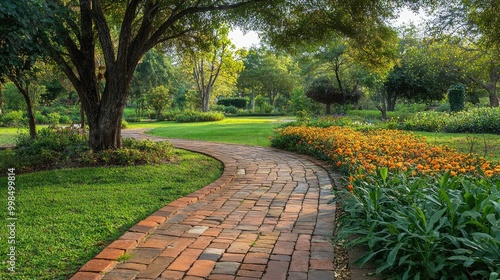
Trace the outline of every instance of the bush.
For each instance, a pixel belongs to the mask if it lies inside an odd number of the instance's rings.
[[[417,131],[445,132],[454,133],[483,133],[500,134],[500,108],[492,108],[486,107],[484,108],[474,108],[467,111],[462,111],[450,114],[443,112],[423,112],[415,114],[413,117],[409,118],[401,125],[401,129]]]
[[[448,92],[448,101],[450,105],[450,108],[451,112],[457,112],[462,111],[465,107],[465,86],[461,84],[459,84],[451,86]]]
[[[37,124],[47,124],[48,122],[48,118],[44,115],[38,112],[35,115],[35,120]]]
[[[128,128],[128,122],[126,120],[122,120],[121,123],[121,129],[125,129]]]
[[[219,121],[224,119],[224,114],[223,114],[219,112],[200,112],[188,111],[183,113],[176,116],[175,121],[183,123],[184,122],[200,122],[215,121]]]
[[[59,123],[62,124],[71,124],[72,122],[72,121],[71,117],[67,115],[64,115],[59,118]]]
[[[25,134],[19,135],[16,141],[16,147],[11,150],[1,151],[2,156],[0,162],[0,168],[14,168],[21,173],[72,166],[73,167],[99,165],[123,165],[146,164],[154,164],[164,162],[170,159],[173,153],[173,148],[171,144],[167,142],[138,141],[131,139],[127,139],[123,140],[123,148],[114,150],[107,150],[98,152],[94,152],[88,148],[88,136],[85,131],[69,127],[65,128],[50,126],[39,131],[36,140]]]
[[[48,124],[53,125],[58,125],[59,123],[60,117],[61,117],[59,113],[55,112],[54,112],[47,114]]]
[[[248,100],[245,98],[237,97],[234,97],[230,98],[226,98],[218,100],[217,103],[218,105],[222,105],[226,107],[230,107],[231,106],[235,107],[239,109],[245,109],[248,103]]]
[[[447,113],[443,113],[428,111],[430,112],[420,112],[411,117],[406,119],[406,121],[402,124],[400,128],[405,130],[418,131],[422,131],[437,132],[442,130],[445,124],[445,120],[447,116]]]
[[[378,265],[377,274],[383,274],[385,279],[496,279],[500,273],[500,238],[500,203],[500,182],[485,178],[462,176],[451,177],[449,172],[439,177],[425,176],[414,177],[404,173],[389,175],[386,168],[380,168],[378,176],[366,175],[362,180],[352,179],[347,189],[342,191],[338,196],[341,200],[345,214],[341,219],[337,240],[347,240],[346,247],[361,245],[368,249],[367,253],[358,260],[362,264],[373,260]]]
[[[8,126],[19,126],[23,124],[26,121],[24,117],[23,116],[23,111],[19,110],[17,111],[11,111],[3,115],[2,116],[2,121],[3,125]]]

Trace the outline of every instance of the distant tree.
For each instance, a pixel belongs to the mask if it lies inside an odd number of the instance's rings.
[[[235,48],[228,37],[229,30],[228,26],[223,25],[217,29],[203,42],[197,46],[192,46],[189,50],[185,51],[186,62],[192,70],[192,73],[201,104],[201,110],[206,113],[209,109],[210,102],[213,97],[211,92],[218,86],[219,90],[224,91],[223,88],[227,88],[236,83],[236,77],[242,69],[243,65],[242,61],[237,61],[236,56]],[[226,95],[221,92],[217,95]]]
[[[161,86],[157,86],[150,91],[147,96],[148,98],[148,103],[153,107],[155,111],[155,115],[157,120],[161,120],[162,118],[162,113],[171,103],[172,99],[170,93],[169,95],[169,90],[166,86],[160,85]]]
[[[307,96],[317,102],[325,104],[326,108],[325,112],[327,115],[331,114],[331,104],[337,103],[338,104],[342,104],[344,101],[344,94],[337,88],[332,83],[329,78],[325,77],[321,77],[316,79],[315,79],[307,90],[306,93]]]
[[[136,115],[141,117],[148,103],[148,93],[152,91],[155,88],[161,85],[170,90],[171,84],[174,78],[174,71],[173,67],[168,59],[156,50],[152,49],[146,53],[141,63],[140,62],[135,70],[130,89],[130,98],[135,104]]]
[[[29,126],[30,136],[36,138],[36,126],[33,105],[33,99],[36,93],[36,87],[35,82],[38,62],[42,60],[49,53],[47,48],[49,37],[45,32],[50,28],[51,21],[46,19],[46,17],[50,19],[52,12],[48,4],[44,1],[29,0],[23,1],[3,0],[0,7],[0,81],[6,79],[11,80],[25,100]]]

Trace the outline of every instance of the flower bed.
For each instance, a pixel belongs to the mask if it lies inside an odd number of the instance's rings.
[[[374,173],[379,167],[388,167],[390,171],[412,171],[414,176],[418,173],[432,174],[450,171],[452,176],[460,173],[465,174],[475,174],[482,172],[489,177],[500,175],[500,165],[495,165],[484,158],[474,155],[459,153],[446,147],[433,146],[411,134],[403,131],[382,129],[365,131],[356,131],[348,127],[340,127],[334,126],[326,128],[308,127],[303,126],[299,127],[288,127],[276,130],[276,135],[271,138],[272,146],[283,149],[311,155],[321,159],[333,162],[339,169],[347,174],[356,173],[360,168],[368,173]]]
[[[350,177],[346,188],[336,192],[336,198],[341,204],[345,214],[340,220],[336,240],[348,247],[361,245],[368,251],[358,260],[362,264],[373,260],[377,266],[377,274],[382,274],[383,279],[498,279],[500,272],[500,189],[500,165],[496,165],[481,157],[459,153],[449,148],[430,145],[410,133],[394,130],[371,130],[363,132],[346,127],[335,126],[324,128],[302,126],[298,127],[289,126],[276,131],[276,135],[271,138],[272,146],[309,155],[331,162]]]

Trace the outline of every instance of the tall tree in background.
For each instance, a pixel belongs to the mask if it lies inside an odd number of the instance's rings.
[[[208,112],[213,89],[221,76],[228,75],[237,75],[240,71],[241,66],[234,62],[234,47],[228,37],[229,30],[227,26],[223,26],[213,31],[215,32],[199,47],[195,47],[189,50],[187,54],[195,83],[199,98],[201,102],[201,108],[203,112]]]
[[[155,88],[159,86],[163,86],[169,89],[173,78],[173,73],[174,71],[170,61],[163,55],[156,50],[152,49],[146,53],[142,61],[138,65],[134,73],[130,89],[130,97],[135,104],[137,116],[141,116],[146,107],[148,98],[147,94]]]
[[[499,99],[497,87],[500,80],[500,32],[498,14],[500,7],[499,1],[493,0],[480,1],[458,0],[453,0],[449,1],[440,1],[438,8],[434,13],[435,15],[430,28],[432,35],[453,47],[454,51],[441,53],[447,61],[450,69],[461,73],[474,83],[488,92],[489,102],[491,107],[499,107]],[[450,59],[450,53],[457,55],[454,59]]]

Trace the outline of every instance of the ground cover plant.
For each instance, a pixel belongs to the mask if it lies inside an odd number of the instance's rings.
[[[16,248],[17,268],[15,274],[8,273],[6,262],[0,263],[0,279],[65,279],[98,253],[106,246],[121,235],[132,226],[169,202],[186,195],[216,180],[221,175],[222,165],[217,161],[208,157],[180,150],[174,150],[170,164],[145,165],[139,166],[66,169],[38,172],[21,175],[16,175],[16,213],[17,217],[16,238]],[[0,227],[0,253],[6,257],[8,251],[8,227]],[[0,192],[7,194],[7,177],[0,177]],[[6,220],[7,211],[2,211],[0,218]],[[7,206],[7,196],[3,196],[2,202]]]
[[[500,180],[494,181],[485,176],[472,176],[462,175],[451,177],[450,172],[436,176],[412,176],[407,172],[389,174],[388,168],[380,168],[378,174],[367,175],[361,180],[352,179],[348,188],[337,194],[346,214],[340,220],[337,241],[347,240],[346,246],[350,247],[358,245],[363,245],[367,252],[358,262],[362,264],[374,260],[378,267],[376,272],[384,275],[384,279],[498,279],[500,270]]]

